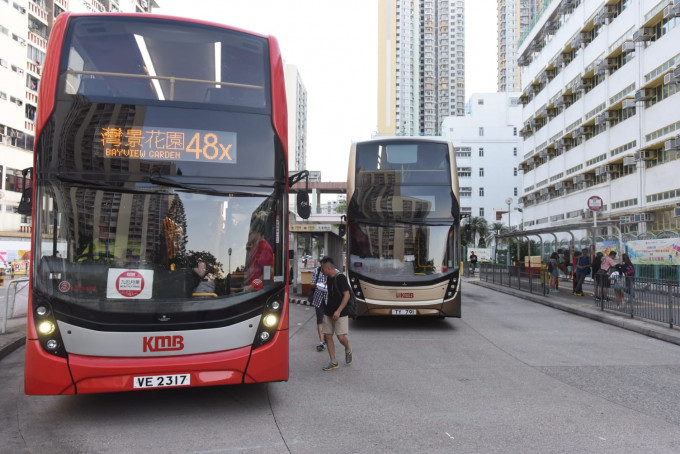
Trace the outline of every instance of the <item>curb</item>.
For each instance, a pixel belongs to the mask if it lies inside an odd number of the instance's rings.
[[[306,298],[304,297],[289,297],[289,303],[301,305],[312,306],[312,304],[308,302]]]
[[[18,337],[17,337],[1,347],[0,348],[0,360],[22,346],[26,344],[26,337],[23,333]]]
[[[631,331],[656,339],[671,343],[676,345],[680,345],[680,332],[674,329],[661,326],[657,326],[654,322],[628,318],[624,315],[607,311],[595,310],[587,308],[578,307],[568,304],[539,297],[533,294],[491,284],[481,281],[468,281],[468,283],[513,296],[587,318]]]

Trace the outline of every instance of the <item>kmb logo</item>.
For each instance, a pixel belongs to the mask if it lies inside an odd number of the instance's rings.
[[[397,298],[414,298],[414,294],[411,292],[397,292],[396,295]]]
[[[184,340],[182,335],[175,335],[173,336],[145,336],[143,339],[143,352],[173,351],[183,350],[184,346]]]

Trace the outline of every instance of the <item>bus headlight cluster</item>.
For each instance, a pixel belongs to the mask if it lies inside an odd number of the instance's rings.
[[[51,353],[59,356],[66,357],[66,353],[63,347],[58,329],[51,308],[48,304],[36,304],[34,311],[34,320],[39,340],[44,349]]]
[[[356,297],[361,298],[363,298],[360,284],[357,278],[355,277],[351,277],[350,279],[351,289]]]
[[[449,282],[446,293],[446,299],[449,299],[453,297],[456,293],[458,286],[458,274],[454,275],[449,281]]]
[[[267,303],[264,309],[260,324],[253,347],[258,347],[265,344],[272,339],[279,325],[283,306],[281,294],[275,294]]]

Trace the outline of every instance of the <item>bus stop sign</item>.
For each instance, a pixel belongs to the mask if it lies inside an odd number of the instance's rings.
[[[598,196],[592,196],[588,199],[587,204],[589,209],[596,212],[601,210],[603,206],[603,199]]]

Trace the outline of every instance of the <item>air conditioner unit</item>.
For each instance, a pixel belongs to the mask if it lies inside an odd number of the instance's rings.
[[[641,151],[637,153],[636,152],[636,156],[639,153],[639,159],[646,160],[651,160],[656,159],[657,155],[656,150],[641,150]]]
[[[547,158],[548,156],[548,152],[545,150],[539,152],[539,157],[542,158]]]
[[[655,29],[652,27],[643,27],[633,33],[633,41],[635,42],[650,41],[655,35]]]
[[[680,4],[676,4],[674,5],[670,5],[665,7],[663,11],[663,18],[665,19],[669,19],[671,18],[680,16]]]
[[[554,187],[556,191],[560,191],[560,190],[564,189],[564,185],[563,182],[557,182]]]
[[[610,5],[605,5],[604,9],[604,13],[608,18],[612,18],[618,15],[618,10],[617,5],[613,4],[608,4]]]
[[[531,201],[534,200],[535,200],[535,194],[533,193],[527,195],[527,200]]]
[[[591,173],[585,173],[581,175],[584,182],[592,182],[594,179],[594,175]]]
[[[523,105],[524,105],[528,104],[529,100],[528,96],[524,95],[523,95],[519,97],[519,103]]]
[[[582,212],[582,219],[592,219],[594,216],[594,212],[590,210],[586,210]]]
[[[637,101],[641,101],[648,100],[656,96],[656,89],[652,88],[646,88],[638,90],[635,93],[635,100]]]
[[[612,121],[619,120],[620,116],[619,111],[613,110],[609,110],[611,111],[606,111],[603,115],[606,121]]]
[[[673,73],[669,73],[664,75],[664,85],[669,85],[675,83],[679,83],[680,81]]]
[[[547,109],[547,114],[549,118],[553,118],[559,114],[559,109],[555,108],[551,108]]]
[[[572,180],[573,184],[578,184],[584,181],[582,175],[578,175],[574,177],[573,178]]]
[[[592,135],[593,131],[592,126],[583,126],[576,129],[575,134],[581,136],[588,136]]]
[[[573,40],[571,42],[571,47],[576,48],[580,47],[584,42],[583,38],[580,33],[579,35],[575,36]]]
[[[535,162],[535,159],[533,158],[529,158],[527,161],[527,165],[529,166],[533,166]]]
[[[603,62],[607,68],[613,68],[617,67],[619,63],[617,58],[615,57],[613,58],[608,58]]]
[[[619,219],[619,223],[620,225],[629,224],[635,221],[633,216],[621,216]]]
[[[639,213],[641,214],[636,214],[634,217],[634,221],[637,222],[653,222],[655,218],[654,213]]]
[[[601,176],[606,174],[605,171],[605,166],[601,166],[595,169],[595,176]]]
[[[574,90],[585,90],[592,87],[593,83],[593,82],[592,78],[581,78],[574,86]]]
[[[622,51],[623,53],[627,53],[634,52],[635,50],[635,42],[631,41],[625,41],[622,45]]]
[[[679,136],[674,139],[672,138],[664,142],[664,150],[667,151],[675,150],[680,148],[680,136]]]
[[[636,165],[636,161],[635,157],[629,156],[623,158],[623,165],[625,166],[629,166]]]
[[[597,63],[594,70],[594,74],[597,75],[601,74],[605,74],[607,67],[606,60],[605,62],[604,60]]]
[[[549,190],[548,188],[544,188],[540,190],[540,196],[545,196],[549,194]]]
[[[601,125],[606,123],[606,119],[604,114],[600,115],[599,114],[596,118],[595,116],[595,125]]]
[[[612,174],[613,173],[619,173],[621,170],[621,166],[618,164],[608,164],[603,166],[606,173]]]
[[[573,187],[573,182],[571,181],[564,181],[563,184],[563,188],[566,189],[572,189]]]
[[[673,212],[673,216],[676,217],[680,217],[680,207],[675,207]]]
[[[628,109],[635,108],[636,106],[636,100],[634,99],[624,99],[622,102],[622,109]]]

